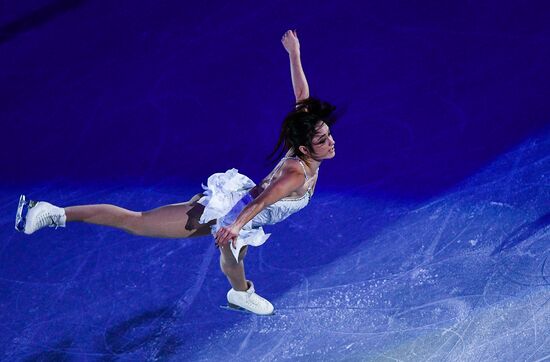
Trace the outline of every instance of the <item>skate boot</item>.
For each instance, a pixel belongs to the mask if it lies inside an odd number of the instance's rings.
[[[227,296],[228,303],[229,307],[238,310],[243,309],[255,314],[262,315],[268,315],[273,314],[274,308],[272,304],[269,301],[255,293],[254,286],[251,281],[247,281],[249,287],[247,291],[237,291],[232,288],[228,291]]]
[[[30,200],[26,200],[25,195],[21,195],[16,215],[15,226],[15,230],[24,232],[26,234],[30,234],[44,227],[65,227],[66,217],[64,209],[45,202],[38,202]]]

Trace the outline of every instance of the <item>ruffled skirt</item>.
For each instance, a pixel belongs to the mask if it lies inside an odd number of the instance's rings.
[[[215,235],[220,228],[226,226],[231,225],[236,219],[245,206],[253,200],[249,192],[256,184],[248,177],[238,173],[238,170],[233,168],[223,173],[216,173],[210,176],[207,181],[207,185],[202,185],[204,191],[204,195],[198,202],[206,207],[205,208],[200,218],[200,223],[207,223],[212,220],[217,219],[216,224],[211,227],[212,235]],[[251,219],[240,231],[236,241],[236,247],[230,246],[232,253],[238,262],[238,256],[241,248],[246,245],[258,246],[263,244],[269,238],[270,234],[265,234],[261,226],[253,227]]]

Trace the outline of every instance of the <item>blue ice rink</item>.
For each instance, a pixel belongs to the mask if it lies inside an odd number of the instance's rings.
[[[424,202],[414,203],[352,191],[344,193],[318,192],[311,206],[281,224],[266,229],[274,234],[266,245],[250,250],[246,263],[248,277],[254,281],[258,291],[274,303],[277,313],[269,318],[221,310],[228,285],[218,266],[218,253],[209,237],[183,240],[144,239],[106,228],[75,224],[64,230],[45,230],[27,238],[10,230],[18,189],[2,193],[2,244],[1,255],[2,357],[6,360],[233,360],[460,361],[537,361],[547,359],[550,351],[549,243],[550,217],[548,213],[550,154],[549,133],[543,133],[500,157],[484,169],[447,192]],[[128,187],[59,189],[58,185],[43,185],[26,191],[61,204],[108,202],[135,208],[174,202],[196,191],[192,188]]]
[[[392,2],[221,2],[135,1],[36,0],[24,3],[0,2],[0,260],[0,361],[545,361],[550,359],[550,53],[550,7],[544,2],[467,2],[463,4]],[[219,254],[211,237],[184,239],[141,238],[110,228],[71,222],[66,228],[41,230],[29,237],[12,228],[19,194],[63,206],[105,202],[140,211],[187,200],[200,191],[210,174],[234,167],[257,182],[272,169],[264,160],[275,144],[281,121],[293,102],[286,54],[279,39],[287,28],[297,28],[302,46],[302,60],[313,94],[336,104],[342,115],[333,129],[338,155],[321,165],[316,191],[308,207],[279,224],[264,229],[273,234],[264,246],[250,249],[245,261],[247,277],[254,282],[257,292],[274,303],[276,314],[267,318],[221,309],[229,285],[218,264]]]

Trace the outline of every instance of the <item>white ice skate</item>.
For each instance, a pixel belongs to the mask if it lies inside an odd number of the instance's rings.
[[[63,208],[58,207],[46,202],[38,202],[30,200],[26,200],[25,195],[21,195],[20,198],[16,215],[15,226],[15,230],[24,232],[26,234],[30,234],[44,227],[65,227],[66,219],[65,212]]]
[[[259,315],[271,315],[274,311],[274,307],[269,301],[255,293],[254,286],[251,281],[247,281],[249,285],[249,289],[246,291],[237,291],[232,288],[227,292],[228,309],[253,313]]]

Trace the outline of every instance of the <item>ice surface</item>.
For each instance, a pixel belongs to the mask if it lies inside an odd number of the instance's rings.
[[[144,239],[107,228],[71,223],[66,229],[44,230],[29,237],[12,230],[18,190],[2,191],[2,239],[0,259],[1,351],[2,360],[36,359],[121,360],[165,359],[172,360],[292,360],[523,361],[544,360],[550,354],[549,219],[550,144],[548,134],[542,134],[503,156],[447,193],[418,204],[355,194],[317,193],[311,206],[271,229],[274,236],[265,246],[251,250],[247,258],[248,277],[254,280],[258,292],[273,301],[277,314],[266,318],[220,310],[228,285],[218,268],[217,252],[210,237],[178,240]],[[178,201],[195,193],[190,189],[125,188],[61,190],[57,184],[26,190],[31,195],[61,204],[108,202],[138,209]]]
[[[550,129],[543,130],[550,120],[550,62],[548,5],[544,2],[500,1],[488,7],[484,2],[307,1],[231,2],[35,0],[0,2],[0,308],[0,360],[5,361],[500,361],[540,361],[550,359]],[[284,30],[296,27],[301,37],[303,61],[313,95],[335,102],[343,116],[333,128],[338,157],[322,165],[311,205],[280,224],[265,229],[273,235],[261,248],[250,248],[245,267],[259,294],[274,302],[277,314],[267,318],[221,310],[229,286],[218,265],[218,253],[210,237],[191,239],[142,238],[109,228],[72,223],[65,229],[46,229],[28,237],[12,230],[19,194],[61,205],[111,203],[139,211],[184,201],[197,193],[210,174],[235,167],[256,181],[267,173],[264,158],[274,145],[281,120],[293,102],[287,55],[279,41]]]

